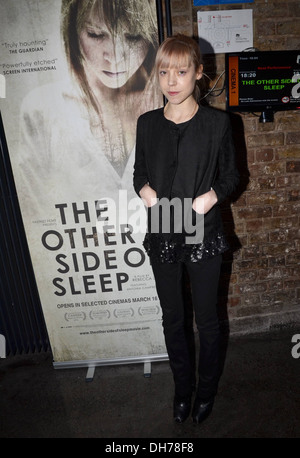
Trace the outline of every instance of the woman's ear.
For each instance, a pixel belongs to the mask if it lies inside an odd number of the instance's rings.
[[[202,78],[203,74],[203,65],[201,64],[198,69],[196,73],[196,79],[199,80]]]

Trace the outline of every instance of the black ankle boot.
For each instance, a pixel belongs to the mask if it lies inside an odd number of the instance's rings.
[[[212,410],[214,402],[214,398],[208,401],[204,401],[199,398],[196,397],[194,403],[192,412],[192,416],[193,422],[198,424],[204,421],[210,414]]]
[[[183,423],[188,417],[190,413],[191,407],[191,398],[181,399],[175,397],[174,399],[173,408],[173,415],[175,422],[179,423]]]

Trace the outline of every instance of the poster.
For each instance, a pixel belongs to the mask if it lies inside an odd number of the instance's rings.
[[[0,34],[0,73],[5,80],[5,97],[0,99],[1,113],[27,239],[53,355],[55,362],[83,360],[108,360],[165,354],[160,308],[150,264],[142,246],[146,214],[141,200],[134,193],[132,183],[136,121],[138,116],[144,112],[162,105],[161,97],[153,82],[153,61],[158,40],[155,0],[93,0],[0,0],[1,29]]]
[[[248,48],[253,47],[253,34],[252,13],[252,9],[242,9],[240,10],[230,10],[208,11],[205,12],[201,11],[197,11],[198,34],[200,41],[200,46],[203,53],[223,53],[244,51]]]

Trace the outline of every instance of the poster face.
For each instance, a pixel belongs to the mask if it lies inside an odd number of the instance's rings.
[[[160,309],[151,268],[142,246],[146,224],[146,214],[142,202],[134,193],[132,183],[136,122],[139,114],[162,105],[161,97],[153,82],[153,61],[157,45],[157,30],[155,0],[93,0],[0,0],[1,29],[0,34],[1,59],[0,72],[5,80],[5,96],[0,101],[6,138],[31,257],[55,362],[92,359],[103,360],[165,354]]]

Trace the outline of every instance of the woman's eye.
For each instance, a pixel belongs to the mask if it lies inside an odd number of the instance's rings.
[[[131,43],[135,43],[139,42],[143,40],[142,36],[140,34],[136,35],[126,33],[125,35],[125,39],[129,42]]]
[[[97,33],[93,31],[87,31],[87,34],[89,38],[96,39],[100,40],[105,38],[105,34],[101,32]]]
[[[166,73],[166,71],[160,70],[159,73],[159,75],[164,76]]]
[[[182,70],[181,69],[178,73],[180,76],[181,74],[181,76],[186,74],[186,71]]]

